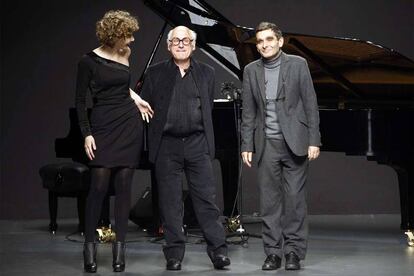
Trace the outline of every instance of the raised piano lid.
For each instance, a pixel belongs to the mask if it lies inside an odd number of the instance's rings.
[[[326,37],[288,33],[284,33],[285,43],[283,47],[284,52],[304,57],[308,62],[317,94],[320,108],[333,109],[385,109],[414,108],[414,62],[396,51],[368,41],[362,41],[358,39]],[[203,0],[144,0],[145,4],[164,19],[172,26],[184,25],[189,27],[197,33],[197,46],[221,66],[241,80],[244,66],[259,57],[255,47],[255,34],[254,29],[235,25]]]

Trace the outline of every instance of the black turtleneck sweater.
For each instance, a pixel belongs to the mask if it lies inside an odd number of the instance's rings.
[[[283,137],[276,110],[277,106],[276,105],[277,94],[281,60],[281,50],[276,57],[272,60],[262,59],[264,67],[265,75],[265,83],[266,105],[265,132],[266,138],[275,139],[282,139]]]

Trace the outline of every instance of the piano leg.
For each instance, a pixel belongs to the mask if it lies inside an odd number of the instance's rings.
[[[238,178],[239,172],[237,154],[232,155],[228,154],[227,156],[221,156],[216,154],[216,158],[219,160],[222,174],[223,194],[224,207],[223,214],[226,216],[231,216],[236,198],[238,186]],[[238,214],[237,205],[233,215]]]
[[[53,234],[55,234],[57,230],[58,227],[57,222],[57,217],[58,199],[57,195],[55,192],[49,191],[48,195],[49,207],[50,222],[49,227],[49,231]]]
[[[410,162],[406,162],[408,163],[404,163],[397,165],[392,165],[396,172],[398,176],[400,197],[401,217],[401,230],[414,230],[414,173],[412,169],[414,164]]]
[[[151,190],[152,218],[152,224],[149,230],[151,235],[158,236],[162,236],[162,232],[160,218],[159,210],[158,203],[159,205],[158,198],[158,190],[156,180],[155,172],[154,168],[151,167],[150,171],[151,175]]]
[[[401,214],[401,229],[406,231],[404,232],[407,236],[407,242],[409,246],[414,247],[414,173],[408,166],[404,168],[395,168],[398,175],[399,184],[400,192]],[[414,167],[412,163],[410,168]]]

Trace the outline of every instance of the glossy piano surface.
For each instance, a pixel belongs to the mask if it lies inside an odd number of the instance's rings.
[[[414,109],[414,62],[396,51],[374,43],[353,38],[324,37],[300,34],[286,33],[284,35],[285,40],[283,51],[289,54],[300,55],[307,60],[318,96],[318,101],[321,108],[338,109],[354,109],[379,108],[383,109],[406,108]],[[231,73],[241,80],[244,66],[259,57],[255,44],[255,36],[254,29],[235,25],[207,3],[202,0],[144,0],[145,4],[158,14],[172,26],[185,25],[197,32],[197,44],[200,48]]]

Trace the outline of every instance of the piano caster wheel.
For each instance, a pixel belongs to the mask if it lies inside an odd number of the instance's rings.
[[[404,233],[407,235],[407,240],[408,246],[413,247],[414,247],[414,232],[412,230],[408,230]]]
[[[51,234],[55,235],[58,227],[57,223],[50,223],[49,226],[49,230],[51,233]]]

